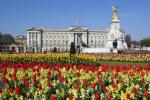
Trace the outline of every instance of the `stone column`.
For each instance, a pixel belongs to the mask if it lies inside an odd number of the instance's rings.
[[[37,47],[34,47],[34,53],[37,53]]]
[[[26,46],[22,47],[24,48],[24,53],[28,52],[27,51],[27,47]]]
[[[16,53],[19,53],[19,48],[20,47],[16,46]]]

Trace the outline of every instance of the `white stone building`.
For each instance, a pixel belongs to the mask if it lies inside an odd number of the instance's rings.
[[[31,52],[36,52],[53,51],[56,46],[57,50],[62,52],[71,50],[70,49],[70,46],[71,42],[74,42],[77,50],[80,51],[86,46],[94,48],[100,48],[104,47],[113,48],[113,41],[117,39],[117,40],[121,40],[121,42],[124,42],[124,37],[120,27],[120,22],[119,18],[117,14],[117,9],[113,10],[113,15],[112,19],[111,28],[102,30],[103,29],[95,30],[86,28],[88,27],[80,26],[74,26],[70,27],[67,29],[53,29],[37,28],[35,27],[27,29],[27,50]],[[120,41],[118,41],[119,46],[120,45]]]

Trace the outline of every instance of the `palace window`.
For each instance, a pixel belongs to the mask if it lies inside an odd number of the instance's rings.
[[[30,35],[32,34],[29,34],[29,38],[30,40],[32,36]]]
[[[62,42],[59,40],[58,43],[59,44]]]
[[[35,36],[33,33],[32,36],[33,40]]]
[[[52,35],[50,35],[50,38],[52,38]]]
[[[56,40],[54,40],[54,44],[56,44]]]
[[[35,45],[35,40],[33,40],[33,45]]]
[[[48,43],[48,40],[46,40],[46,47]]]
[[[98,43],[100,44],[101,42],[99,39]]]
[[[48,37],[48,35],[46,35],[46,40]]]
[[[36,33],[36,37],[38,40],[38,33]]]
[[[31,41],[29,41],[29,45],[31,45]]]
[[[52,40],[50,40],[50,46],[52,44]]]

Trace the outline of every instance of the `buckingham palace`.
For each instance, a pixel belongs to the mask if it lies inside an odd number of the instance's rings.
[[[81,50],[86,47],[93,48],[99,48],[106,47],[111,44],[107,42],[109,42],[120,38],[124,39],[123,31],[121,30],[120,25],[120,20],[117,14],[117,10],[114,6],[115,10],[113,8],[113,13],[111,25],[111,28],[107,29],[89,29],[88,27],[82,26],[71,26],[65,29],[51,29],[40,27],[34,27],[27,29],[27,50],[33,52],[37,53],[38,52],[50,52],[54,50],[54,48],[57,48],[57,51],[61,52],[65,52],[70,50],[70,46],[71,42],[74,42],[75,44],[76,49],[80,48],[79,49]]]

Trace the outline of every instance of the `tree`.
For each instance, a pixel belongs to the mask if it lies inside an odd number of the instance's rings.
[[[70,50],[70,54],[75,54],[76,53],[75,46],[74,42],[71,42]]]
[[[14,43],[14,39],[13,39],[12,35],[8,34],[4,34],[0,33],[0,45],[8,45]]]
[[[74,54],[76,53],[75,45],[74,42],[71,42],[70,49],[70,63],[72,59]]]
[[[150,47],[150,36],[149,38],[145,38],[141,40],[140,41],[140,45],[143,46]]]
[[[57,52],[57,48],[55,47],[54,46],[53,52]]]
[[[130,34],[127,34],[125,37],[125,41],[127,44],[128,48],[131,48],[131,38]]]
[[[2,44],[2,40],[3,36],[1,32],[0,33],[0,46]]]

